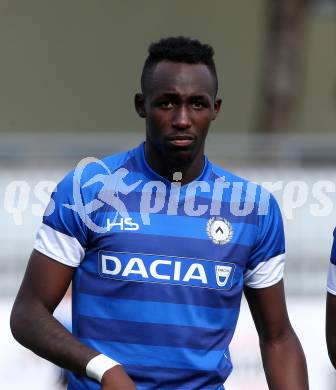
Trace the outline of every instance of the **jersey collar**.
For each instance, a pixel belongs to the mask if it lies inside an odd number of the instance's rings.
[[[139,145],[138,150],[138,154],[140,161],[140,165],[143,172],[148,178],[149,180],[153,180],[160,181],[166,184],[171,184],[172,182],[160,175],[151,168],[147,161],[145,157],[145,141]],[[200,175],[192,181],[192,182],[201,181],[205,181],[209,178],[210,170],[211,172],[210,166],[211,164],[208,159],[206,155],[204,155],[204,162],[203,169]],[[188,186],[191,182],[189,182],[182,186],[183,187]]]

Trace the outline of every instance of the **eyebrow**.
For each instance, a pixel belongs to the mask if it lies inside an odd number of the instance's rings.
[[[176,92],[170,92],[166,91],[168,92],[163,92],[154,97],[156,98],[154,99],[165,98],[173,98],[180,97],[180,95]],[[189,96],[189,99],[204,99],[209,100],[210,96],[209,98],[208,94],[197,93],[194,95]]]
[[[192,95],[191,97],[197,99],[209,99],[209,96],[206,94],[194,94],[196,95]]]

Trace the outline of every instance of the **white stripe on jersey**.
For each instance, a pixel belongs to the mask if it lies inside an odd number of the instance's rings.
[[[85,250],[76,238],[67,235],[63,233],[59,232],[45,224],[42,224],[38,231],[35,242],[34,248],[40,252],[53,259],[67,265],[74,267],[78,267],[85,254]]]
[[[336,265],[330,263],[328,272],[327,285],[327,291],[332,294],[335,295],[336,295]]]
[[[284,271],[285,259],[285,254],[281,254],[270,259],[264,262],[259,263],[254,269],[249,270],[245,271],[244,278],[244,282],[245,286],[252,288],[263,288],[271,286],[275,284],[281,280],[283,276]]]

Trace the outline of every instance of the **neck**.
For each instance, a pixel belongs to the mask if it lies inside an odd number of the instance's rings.
[[[146,160],[149,165],[156,173],[170,181],[178,180],[182,185],[187,184],[199,177],[203,169],[204,165],[204,147],[199,151],[191,161],[182,162],[178,159],[174,159],[173,157],[163,155],[158,149],[153,146],[150,142],[146,141],[145,144],[145,156]],[[179,172],[183,175],[181,180],[177,175],[173,175],[177,172]]]

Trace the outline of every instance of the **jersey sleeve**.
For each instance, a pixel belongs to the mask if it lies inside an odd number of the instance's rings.
[[[336,296],[336,229],[335,229],[333,234],[334,238],[331,253],[329,268],[328,272],[327,285],[327,291],[332,294]]]
[[[244,285],[251,288],[263,288],[271,286],[277,283],[283,278],[285,259],[285,243],[283,222],[280,210],[276,200],[272,194],[270,194],[269,203],[266,211],[263,215],[259,215],[259,223],[257,237],[251,251],[244,275]]]
[[[37,233],[34,248],[49,257],[64,264],[74,267],[78,267],[85,254],[85,246],[87,234],[87,229],[78,212],[78,208],[74,199],[73,190],[74,192],[74,175],[72,170],[58,185],[52,195],[44,214],[42,223]]]

